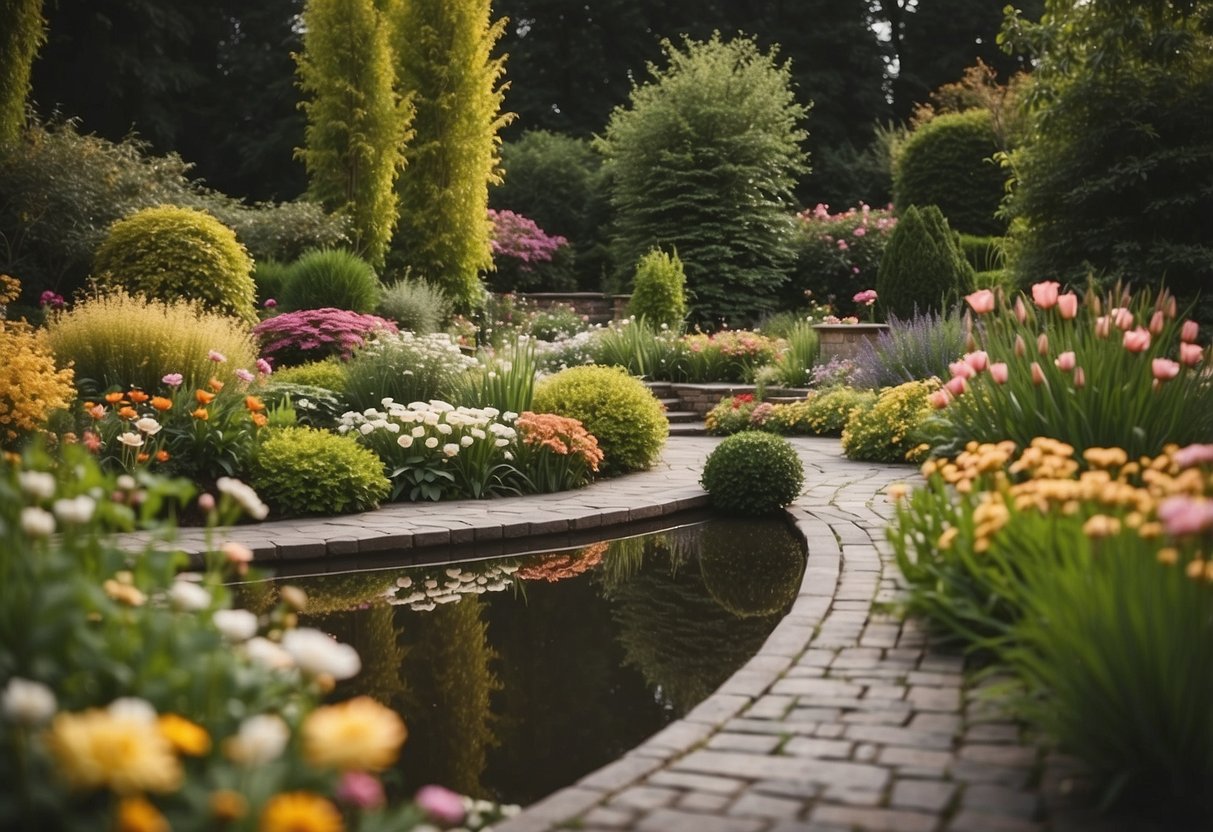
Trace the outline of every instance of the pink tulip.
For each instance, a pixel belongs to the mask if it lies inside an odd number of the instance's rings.
[[[989,364],[988,355],[985,351],[975,351],[966,354],[963,358],[963,361],[976,372],[979,373],[985,370]]]
[[[1213,444],[1193,444],[1178,450],[1171,455],[1173,460],[1182,470],[1200,464],[1213,462]]]
[[[983,289],[966,296],[965,299],[976,314],[985,314],[994,310],[995,306],[995,295],[990,289]]]
[[[953,376],[943,387],[954,397],[958,397],[964,393],[967,386],[966,379],[961,376]]]
[[[1185,365],[1190,366],[1194,366],[1202,361],[1203,355],[1203,350],[1199,345],[1191,343],[1180,343],[1179,350],[1180,361]]]
[[[1085,373],[1082,367],[1076,367],[1073,378],[1075,387],[1080,389],[1085,386]]]
[[[1004,362],[992,363],[989,368],[991,376],[996,383],[1003,384],[1007,381],[1009,376],[1008,365]]]
[[[1075,368],[1076,364],[1076,354],[1072,351],[1067,351],[1060,354],[1055,361],[1056,366],[1063,372],[1069,372]]]
[[[1060,284],[1054,281],[1046,281],[1040,283],[1034,284],[1031,288],[1032,295],[1034,303],[1042,309],[1048,309],[1053,307],[1058,301]]]
[[[1037,343],[1037,348],[1040,355],[1047,355],[1049,350],[1049,341],[1046,333],[1042,333],[1038,336]]]
[[[1119,307],[1111,310],[1109,314],[1115,325],[1123,331],[1129,329],[1134,325],[1135,321],[1133,313],[1129,310],[1123,307]]]
[[[1152,369],[1153,375],[1156,380],[1163,381],[1172,379],[1176,377],[1180,371],[1180,364],[1174,361],[1163,358],[1155,358],[1152,362]]]
[[[1157,509],[1158,516],[1167,534],[1173,536],[1180,536],[1190,534],[1198,534],[1213,527],[1213,502],[1207,499],[1184,496],[1172,496],[1162,501]]]
[[[942,409],[946,407],[951,399],[951,396],[946,389],[939,389],[929,395],[928,400],[931,406],[935,409]]]
[[[963,361],[949,363],[949,370],[953,377],[968,378],[973,377],[977,372],[967,363]]]
[[[1149,325],[1149,330],[1153,336],[1157,336],[1161,334],[1165,325],[1165,319],[1162,311],[1156,311],[1152,316]]]
[[[384,805],[386,799],[382,783],[374,776],[365,772],[353,771],[347,771],[342,776],[336,788],[335,795],[339,801],[351,806],[362,809],[374,809]]]
[[[1077,314],[1078,306],[1078,296],[1074,293],[1066,293],[1058,296],[1057,301],[1059,312],[1062,318],[1068,320],[1075,318]]]
[[[1151,343],[1151,335],[1146,329],[1139,327],[1125,332],[1123,336],[1123,344],[1126,349],[1131,352],[1138,353],[1143,352],[1149,348]]]
[[[439,785],[428,785],[422,787],[416,794],[414,799],[418,806],[431,818],[447,824],[454,824],[462,821],[466,813],[462,798],[456,793]]]
[[[1101,316],[1096,319],[1095,326],[1095,330],[1097,337],[1106,338],[1110,335],[1111,318],[1107,316]]]
[[[1027,310],[1021,295],[1015,299],[1014,311],[1017,319],[1021,325],[1025,323],[1027,318]]]
[[[1017,357],[1023,357],[1026,352],[1026,344],[1022,336],[1023,335],[1017,335],[1014,344],[1014,352]]]
[[[1199,330],[1199,326],[1196,321],[1188,320],[1182,324],[1180,337],[1182,342],[1189,343],[1194,343],[1197,339]]]
[[[1032,381],[1034,385],[1041,385],[1044,381],[1044,374],[1040,364],[1032,361],[1031,368]]]

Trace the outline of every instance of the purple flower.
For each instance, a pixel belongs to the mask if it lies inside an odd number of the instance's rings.
[[[273,309],[277,307],[277,302],[274,298],[270,298],[265,300],[263,304],[263,308],[268,309]]]
[[[226,356],[219,352],[211,349],[208,353],[208,359],[213,362],[218,363],[226,362]]]
[[[256,362],[256,366],[259,373],[267,376],[272,374],[272,367],[270,363],[263,358],[258,358]]]
[[[238,379],[246,383],[252,382],[254,378],[254,374],[243,368],[238,368],[234,374]]]
[[[170,373],[163,376],[161,380],[163,384],[173,388],[179,387],[184,381],[182,373]]]
[[[348,805],[361,809],[373,809],[382,806],[386,801],[384,790],[382,784],[379,779],[365,772],[353,771],[347,771],[342,776],[335,790],[335,795],[338,800]]]
[[[48,307],[56,310],[64,308],[65,304],[65,300],[62,296],[51,290],[45,290],[40,297],[40,305],[44,307]]]
[[[1158,517],[1168,535],[1177,536],[1199,533],[1213,527],[1213,501],[1185,496],[1173,496],[1161,501],[1157,511]]]
[[[421,788],[415,796],[415,802],[432,819],[449,824],[459,823],[465,817],[466,811],[461,796],[452,791],[437,785],[428,785]]]

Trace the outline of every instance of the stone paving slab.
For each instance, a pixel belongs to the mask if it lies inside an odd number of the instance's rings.
[[[496,826],[497,832],[548,832],[556,829],[715,832],[1032,832],[1073,827],[1049,822],[1052,809],[1065,810],[1068,779],[1076,775],[1072,762],[1042,754],[965,676],[963,657],[932,646],[924,625],[889,611],[904,591],[884,531],[893,509],[885,493],[890,483],[918,481],[916,469],[846,461],[833,438],[791,439],[806,466],[806,490],[788,511],[810,551],[798,599],[755,657],[704,702],[621,758]],[[719,440],[707,437],[672,437],[655,469],[560,494],[434,504],[394,504],[372,513],[320,520],[283,520],[230,530],[230,535],[252,548],[258,561],[308,560],[330,570],[387,549],[421,551],[425,546],[468,541],[505,542],[537,533],[573,535],[708,505],[697,481],[705,458]],[[202,551],[205,539],[199,530],[184,530],[180,543],[188,552]],[[1082,829],[1103,832],[1097,822]]]

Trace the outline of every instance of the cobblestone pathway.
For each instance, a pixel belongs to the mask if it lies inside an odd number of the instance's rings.
[[[883,533],[893,508],[884,493],[891,482],[917,480],[914,468],[857,463],[842,459],[837,440],[806,438],[792,440],[806,465],[807,490],[790,510],[810,549],[799,598],[758,654],[709,699],[620,759],[530,807],[496,829],[500,832],[639,830],[643,832],[1022,832],[1048,829],[1044,796],[1067,772],[1053,766],[1041,782],[1045,760],[980,692],[967,685],[961,657],[931,648],[919,623],[901,620],[892,606],[899,598],[898,574]],[[311,521],[283,521],[233,530],[230,535],[254,547],[259,559],[320,557],[343,566],[382,550],[498,540],[540,534],[559,535],[657,516],[706,504],[697,482],[703,460],[718,440],[704,437],[671,438],[661,464],[651,471],[558,495],[436,505],[395,504],[370,514]]]

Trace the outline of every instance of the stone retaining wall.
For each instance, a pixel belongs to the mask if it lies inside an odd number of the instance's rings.
[[[864,341],[874,341],[883,332],[888,330],[888,324],[861,324],[818,324],[813,327],[819,335],[819,351],[821,363],[825,363],[834,358],[853,360],[857,357]]]

